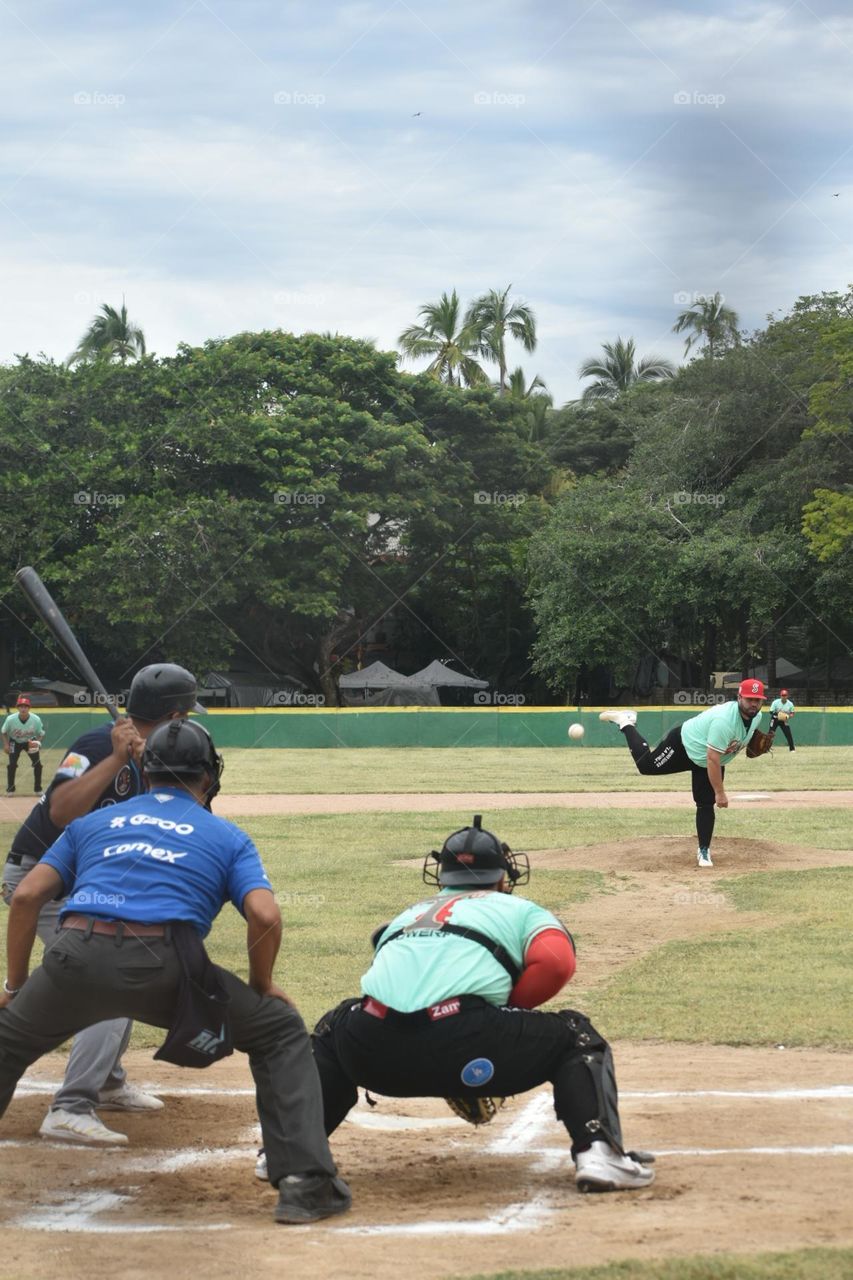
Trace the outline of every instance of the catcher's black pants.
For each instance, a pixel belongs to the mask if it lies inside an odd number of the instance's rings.
[[[7,789],[11,791],[14,787],[17,768],[20,756],[25,754],[30,760],[33,768],[34,778],[34,788],[36,792],[40,792],[42,785],[42,761],[39,753],[30,753],[27,748],[28,744],[10,741],[10,752],[7,763]]]
[[[322,1018],[313,1036],[314,1053],[323,1091],[326,1132],[333,1133],[357,1101],[357,1086],[393,1097],[470,1097],[518,1095],[550,1081],[553,1085],[555,1112],[572,1136],[572,1153],[589,1148],[597,1131],[586,1128],[589,1121],[602,1120],[621,1143],[615,1080],[609,1046],[584,1015],[568,1010],[555,1013],[496,1007],[474,997],[466,997],[460,1013],[433,1021],[424,1013],[403,1015],[392,1012],[383,1020],[365,1012],[358,997],[347,1000]],[[474,1074],[484,1079],[482,1085],[470,1086],[464,1082]]]
[[[622,730],[638,770],[642,775],[653,776],[683,772],[691,772],[692,792],[696,807],[696,828],[699,846],[710,847],[715,823],[715,794],[706,768],[695,764],[687,754],[681,739],[681,725],[671,729],[654,750],[634,726],[627,726]],[[721,775],[725,776],[724,766]]]

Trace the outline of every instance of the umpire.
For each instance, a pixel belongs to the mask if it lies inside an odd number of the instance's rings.
[[[94,810],[108,809],[144,790],[139,763],[146,738],[159,723],[205,709],[196,703],[196,678],[184,668],[172,663],[157,663],[142,668],[133,679],[128,699],[128,717],[90,730],[78,737],[67,751],[47,791],[16,833],[2,875],[4,900],[8,906],[19,884],[70,822]],[[127,1136],[106,1126],[95,1113],[96,1107],[114,1111],[152,1111],[162,1109],[162,1101],[128,1081],[121,1060],[131,1033],[131,1021],[111,1019],[88,1028],[74,1039],[62,1084],[38,1132],[47,1140],[99,1146],[127,1144]],[[38,936],[47,947],[52,943],[64,903],[50,900],[44,904],[38,919]]]
[[[19,886],[12,902],[7,941],[8,977],[0,1005],[0,1116],[4,1113],[27,1066],[74,1034],[106,1016],[138,1019],[151,1025],[171,1028],[170,1038],[179,1034],[186,960],[183,940],[191,934],[197,949],[228,898],[247,921],[248,985],[226,970],[209,965],[219,989],[225,992],[234,1046],[248,1055],[257,1090],[257,1107],[273,1184],[280,1190],[275,1220],[285,1223],[306,1223],[345,1211],[352,1203],[348,1187],[337,1175],[323,1129],[322,1097],[308,1037],[300,1015],[272,979],[281,937],[281,916],[258,852],[247,835],[206,808],[218,789],[223,763],[206,731],[196,722],[177,720],[153,730],[146,745],[142,766],[152,791],[113,809],[98,811],[72,823]],[[40,909],[59,893],[67,893],[57,937],[45,953],[42,967],[27,975]],[[218,1039],[205,1032],[207,1043],[227,1039],[224,1021]]]
[[[518,1094],[552,1082],[556,1114],[571,1135],[577,1187],[584,1192],[640,1189],[653,1182],[654,1172],[623,1148],[611,1049],[584,1014],[568,1009],[550,1013],[534,1008],[557,994],[574,972],[575,956],[571,937],[554,915],[532,902],[511,897],[514,886],[530,878],[526,855],[515,855],[490,832],[482,829],[479,814],[470,826],[450,835],[440,853],[429,854],[423,866],[424,880],[441,888],[437,896],[409,908],[375,933],[376,950],[373,963],[362,979],[362,999],[348,999],[322,1018],[314,1033],[314,1052],[323,1088],[326,1130],[333,1133],[357,1100],[357,1085],[393,1097],[428,1096],[460,1099],[463,1113],[477,1098]]]

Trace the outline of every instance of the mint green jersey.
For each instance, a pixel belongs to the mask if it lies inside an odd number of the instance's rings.
[[[40,739],[44,733],[42,722],[39,717],[31,712],[26,721],[22,721],[16,711],[5,718],[0,733],[7,736],[13,741],[19,743],[27,742],[33,739]]]
[[[681,737],[684,748],[691,761],[700,766],[707,767],[707,751],[709,746],[721,753],[721,764],[725,765],[736,756],[749,741],[759,726],[761,715],[757,715],[748,727],[744,723],[736,700],[717,705],[684,722],[681,728]]]
[[[770,710],[771,714],[776,713],[781,710],[789,714],[793,713],[795,709],[794,704],[788,699],[777,698],[772,702]]]
[[[372,965],[362,979],[361,992],[402,1013],[414,1012],[455,996],[476,994],[497,1007],[506,1004],[513,984],[508,972],[486,947],[475,941],[439,931],[442,922],[474,929],[503,946],[521,970],[528,944],[542,931],[555,928],[565,933],[564,926],[550,912],[530,901],[495,891],[446,889],[433,898],[417,903],[397,916],[384,930]],[[382,946],[382,940],[398,930],[422,922],[422,926]]]

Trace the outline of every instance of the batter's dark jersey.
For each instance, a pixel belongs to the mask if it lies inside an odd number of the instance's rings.
[[[83,773],[112,754],[111,730],[112,720],[98,728],[88,731],[79,737],[66,752],[57,772],[45,793],[34,807],[14,837],[11,850],[13,854],[40,859],[62,833],[62,829],[52,822],[49,815],[50,799],[57,787]],[[144,788],[140,771],[133,761],[120,768],[89,811],[111,806],[143,792]]]

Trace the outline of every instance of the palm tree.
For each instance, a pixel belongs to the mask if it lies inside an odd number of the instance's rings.
[[[521,342],[526,351],[533,352],[536,346],[536,322],[534,314],[529,306],[522,302],[510,304],[507,298],[512,286],[508,285],[504,291],[492,290],[474,300],[468,310],[465,321],[466,327],[472,327],[478,336],[480,354],[498,363],[499,371],[498,385],[501,394],[506,393],[507,367],[505,346],[507,334]]]
[[[522,402],[525,408],[525,418],[527,425],[527,439],[531,442],[542,442],[546,438],[549,415],[552,409],[553,400],[543,380],[537,374],[528,385],[525,378],[524,370],[519,366],[509,374],[507,385],[507,395],[509,399]]]
[[[685,353],[689,352],[694,343],[703,338],[707,344],[707,355],[713,359],[716,345],[724,344],[727,340],[738,341],[738,330],[739,318],[734,310],[723,305],[722,295],[718,292],[711,297],[704,295],[679,314],[672,330],[677,333],[688,331],[688,336],[685,341]]]
[[[475,357],[479,350],[478,335],[465,323],[461,323],[461,304],[455,288],[449,297],[443,292],[438,303],[423,305],[418,311],[423,323],[409,326],[397,339],[404,354],[412,358],[433,357],[426,371],[437,379],[445,381],[450,385],[471,386],[484,383],[488,378]]]
[[[536,396],[544,395],[550,397],[545,384],[537,374],[528,386],[523,368],[519,366],[509,374],[507,381],[507,392],[511,398],[528,400]]]
[[[618,337],[615,342],[602,344],[603,357],[586,359],[579,368],[579,375],[583,378],[592,377],[597,380],[584,389],[581,399],[582,403],[598,400],[615,398],[637,382],[658,381],[669,379],[675,375],[675,366],[668,360],[655,356],[648,356],[637,362],[634,338],[624,341]]]
[[[120,360],[123,365],[127,360],[143,356],[146,352],[145,338],[141,328],[129,322],[124,298],[120,312],[108,304],[102,305],[100,314],[95,317],[68,360],[67,364],[103,359],[110,361]]]

